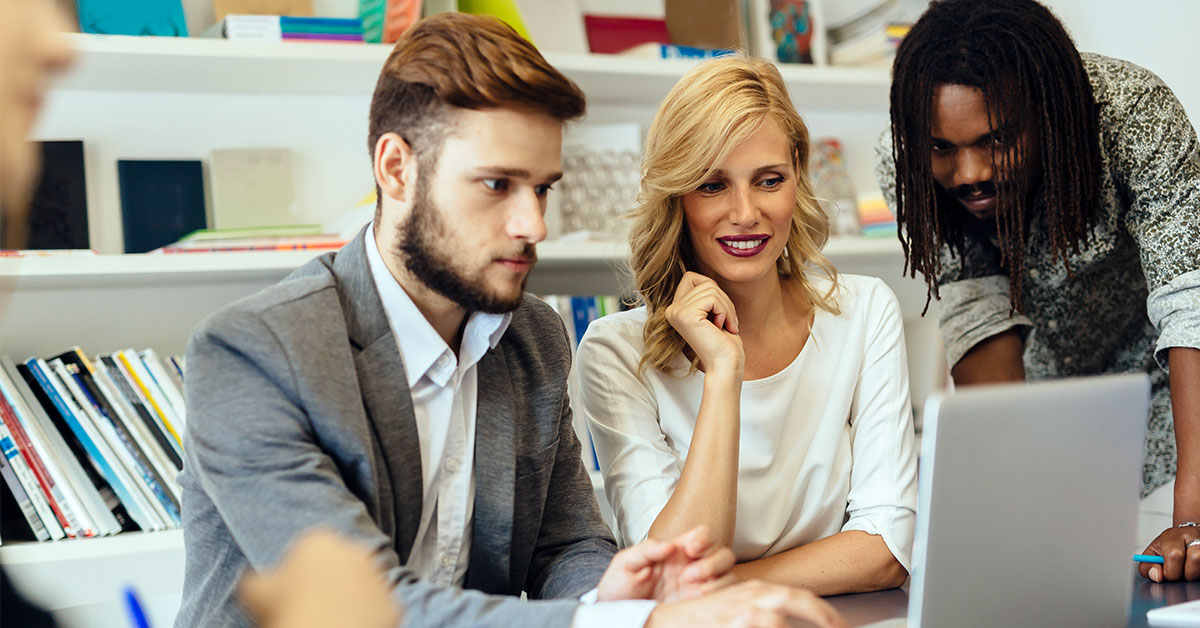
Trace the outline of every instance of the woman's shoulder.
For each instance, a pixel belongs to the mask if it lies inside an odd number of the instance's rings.
[[[633,352],[639,355],[644,344],[643,337],[643,330],[647,315],[645,305],[628,310],[607,315],[590,322],[580,342],[581,351],[597,345],[603,345],[614,350]]]
[[[837,274],[838,289],[834,298],[843,316],[853,316],[873,313],[885,308],[890,304],[898,303],[895,294],[883,280],[877,277],[842,273]],[[821,294],[828,292],[831,282],[826,276],[814,273],[809,275],[808,279],[815,290]]]

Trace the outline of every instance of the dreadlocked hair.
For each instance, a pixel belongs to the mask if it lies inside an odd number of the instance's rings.
[[[978,232],[978,224],[949,192],[934,182],[931,161],[931,118],[935,91],[944,84],[979,88],[989,108],[989,127],[1003,139],[1039,137],[1039,142],[1017,141],[1012,151],[992,149],[997,199],[996,226],[1000,241],[1001,262],[1009,271],[1011,311],[1024,312],[1022,295],[1026,233],[1029,223],[1030,190],[1040,183],[1045,205],[1045,219],[1053,259],[1070,270],[1068,258],[1087,244],[1099,212],[1101,165],[1097,109],[1084,64],[1066,29],[1049,9],[1033,0],[935,0],[903,40],[894,62],[890,101],[893,158],[896,165],[896,208],[907,276],[923,273],[927,284],[926,311],[932,298],[940,298],[938,287],[943,245],[962,258],[968,234]],[[1038,151],[1042,165],[1041,180],[1021,176],[1031,151]]]

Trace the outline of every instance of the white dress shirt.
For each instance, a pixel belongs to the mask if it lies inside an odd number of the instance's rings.
[[[470,313],[457,358],[387,269],[373,236],[373,223],[364,234],[368,264],[405,369],[418,431],[421,458],[423,495],[420,522],[406,565],[423,581],[462,587],[469,564],[475,492],[474,458],[477,399],[477,363],[488,350],[495,347],[511,322],[511,314]],[[599,628],[607,626],[642,626],[655,606],[651,601],[596,603],[594,589],[584,599],[572,620],[572,628]]]
[[[901,314],[895,296],[880,279],[842,274],[838,316],[817,308],[810,336],[795,361],[776,374],[742,383],[737,506],[733,549],[740,562],[770,556],[849,529],[882,536],[890,551],[909,570],[917,502],[916,456]],[[603,472],[606,495],[615,513],[618,537],[625,546],[642,540],[672,495],[685,462],[702,397],[704,372],[686,375],[688,362],[681,354],[676,361],[679,377],[648,367],[640,379],[636,371],[642,354],[645,307],[604,317],[590,324],[577,352],[580,406],[588,421]],[[820,292],[829,281],[811,277]]]

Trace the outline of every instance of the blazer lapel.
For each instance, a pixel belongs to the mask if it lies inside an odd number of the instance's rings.
[[[395,546],[402,563],[407,561],[419,527],[423,496],[423,484],[418,430],[403,364],[391,333],[387,333],[356,355],[355,364],[365,409],[383,453],[391,483],[393,504],[391,509],[395,514]]]
[[[487,351],[478,364],[475,451],[475,467],[476,487],[472,544],[467,584],[468,588],[496,594],[513,594],[510,572],[510,558],[512,547],[514,511],[515,456],[514,427],[515,414],[507,366],[501,347]]]
[[[391,494],[376,486],[381,502],[381,525],[394,536],[396,549],[402,562],[407,562],[419,525],[423,494],[423,484],[418,430],[404,367],[370,271],[363,239],[364,235],[361,230],[334,258],[331,268],[335,278],[355,359],[355,366],[368,421],[380,446],[391,485]],[[393,530],[387,529],[394,522]]]

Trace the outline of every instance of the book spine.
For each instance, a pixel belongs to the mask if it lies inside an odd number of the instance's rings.
[[[161,391],[178,419],[181,429],[186,429],[186,404],[180,389],[175,386],[157,353],[152,349],[147,349],[137,354],[146,370],[152,378],[157,389]]]
[[[362,29],[362,20],[358,18],[342,18],[320,17],[292,16],[280,16],[279,21],[281,28],[296,26],[323,26]]]
[[[68,449],[83,474],[83,480],[93,488],[100,501],[99,507],[92,511],[96,521],[106,534],[114,534],[123,530],[137,530],[128,513],[75,429],[71,425],[72,420],[62,414],[66,407],[50,383],[41,360],[33,358],[16,367]]]
[[[76,415],[76,420],[88,433],[99,456],[108,472],[109,481],[134,520],[142,530],[151,531],[162,529],[164,524],[153,514],[153,510],[146,500],[128,468],[128,463],[113,450],[113,438],[105,433],[105,426],[91,416],[90,409],[73,377],[61,360],[56,359],[47,363],[57,377],[57,381],[51,380],[62,387],[60,393]]]
[[[125,350],[115,354],[124,367],[126,373],[162,422],[175,441],[182,449],[182,439],[181,435],[173,423],[171,414],[153,395],[151,389],[152,383],[142,367],[135,353],[130,350]]]
[[[41,455],[29,437],[4,393],[0,390],[0,417],[37,481],[46,502],[59,525],[69,537],[75,537],[78,526],[71,523],[60,506],[56,495],[61,498],[61,490],[57,489],[55,482],[44,462]]]
[[[99,362],[105,366],[113,382],[121,394],[133,408],[136,414],[177,469],[182,469],[182,451],[163,425],[157,419],[151,409],[133,385],[123,366],[113,355],[103,355],[98,358]]]
[[[65,423],[74,435],[86,453],[88,460],[109,489],[114,501],[132,518],[135,524],[141,524],[133,511],[133,501],[115,471],[102,454],[96,441],[80,419],[82,412],[76,412],[68,402],[68,395],[55,375],[43,360],[34,359],[26,363],[38,383],[43,389]],[[106,500],[106,504],[112,509],[115,505]]]
[[[7,431],[0,425],[0,474],[10,489],[27,523],[38,541],[47,541],[51,539],[50,534],[24,486],[22,479],[16,469],[20,459],[20,454],[15,444],[7,435]]]
[[[102,397],[90,375],[76,364],[66,364],[67,372],[74,378],[78,391],[72,390],[73,394],[82,393],[81,404],[86,403],[83,408],[91,414],[91,419],[110,442],[110,448],[115,451],[132,476],[134,484],[144,491],[143,497],[152,510],[165,522],[177,526],[181,524],[179,505],[164,487],[164,483],[132,437],[116,417],[115,413]]]
[[[118,393],[115,385],[111,380],[107,367],[96,361],[93,376],[94,383],[116,415],[118,421],[122,423],[128,433],[132,436],[163,482],[166,488],[174,498],[177,508],[181,500],[181,492],[177,480],[178,468],[174,467],[160,446],[139,419],[135,418],[135,412],[122,395]]]
[[[71,434],[61,432],[48,415],[46,406],[39,396],[41,390],[35,391],[30,387],[29,380],[15,363],[6,356],[0,356],[0,381],[12,391],[18,416],[20,420],[28,419],[27,430],[32,436],[40,440],[57,464],[50,469],[52,473],[60,472],[56,483],[63,486],[63,496],[77,516],[85,536],[92,536],[116,532],[120,529],[110,512],[105,507],[102,499],[67,442]]]
[[[284,32],[281,36],[282,40],[287,41],[291,40],[310,41],[328,41],[351,42],[362,42],[363,38],[361,34],[312,33],[298,33]]]

